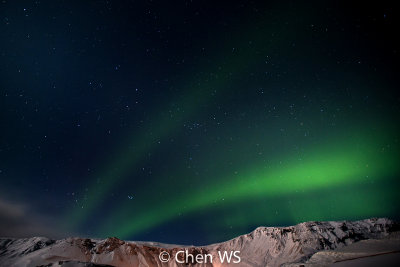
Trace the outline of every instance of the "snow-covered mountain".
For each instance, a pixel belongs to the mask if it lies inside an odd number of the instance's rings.
[[[396,253],[400,246],[396,247],[400,242],[398,231],[400,230],[398,223],[385,218],[374,218],[358,221],[307,222],[288,227],[259,227],[252,232],[221,243],[198,247],[159,244],[150,242],[137,242],[123,241],[116,238],[109,238],[102,240],[78,238],[70,238],[59,240],[53,240],[42,237],[20,239],[0,238],[0,266],[14,266],[18,267],[27,266],[82,266],[155,267],[196,266],[203,267],[238,266],[293,266],[308,265],[313,266],[335,262],[336,257],[342,257],[339,252],[332,258],[320,252],[329,251],[335,252],[361,240],[374,240],[379,252],[386,253]],[[381,251],[375,240],[380,240]],[[384,244],[392,244],[384,250]],[[230,263],[226,262],[230,255]]]

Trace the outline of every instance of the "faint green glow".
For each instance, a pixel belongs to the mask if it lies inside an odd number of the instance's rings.
[[[388,178],[377,181],[371,181],[367,183],[357,183],[353,185],[342,185],[326,188],[320,188],[313,190],[275,197],[254,197],[240,203],[233,203],[230,205],[222,205],[204,212],[191,215],[196,221],[202,218],[213,218],[213,220],[206,220],[202,221],[202,225],[203,231],[211,243],[216,241],[227,240],[233,237],[247,232],[259,226],[273,226],[292,225],[301,222],[309,221],[340,220],[354,220],[373,217],[384,217],[392,214],[396,214],[398,194],[395,190],[388,190],[388,188],[399,186],[399,182],[393,177],[392,179]]]
[[[219,201],[232,204],[262,196],[271,198],[300,193],[305,193],[333,187],[361,185],[370,181],[384,179],[389,176],[398,174],[399,170],[398,158],[399,154],[398,145],[386,150],[382,148],[382,136],[376,136],[372,138],[367,138],[352,140],[341,140],[341,142],[331,142],[331,145],[313,150],[311,155],[302,160],[294,159],[285,163],[277,163],[270,167],[259,163],[238,175],[234,177],[216,177],[212,183],[208,182],[201,188],[190,188],[186,194],[176,197],[171,193],[172,197],[154,207],[146,207],[147,211],[130,216],[125,222],[120,224],[117,228],[107,229],[103,232],[112,234],[122,238],[126,238],[175,218],[181,211],[186,213],[211,208]],[[359,197],[355,202],[348,203],[355,212],[360,209],[371,210],[373,207],[364,207],[361,202],[366,196]],[[317,203],[306,213],[318,218],[325,207]],[[292,216],[296,216],[294,211]]]
[[[256,29],[246,30],[246,38],[241,34],[235,34],[233,43],[243,43],[243,40],[252,39],[253,46],[248,46],[242,49],[240,53],[232,55],[231,47],[225,50],[230,53],[224,53],[217,59],[212,61],[215,75],[212,77],[202,77],[204,82],[200,85],[193,86],[194,81],[187,81],[183,83],[182,88],[189,88],[184,96],[176,99],[178,101],[172,102],[181,110],[173,115],[164,113],[157,111],[160,115],[154,116],[149,125],[145,129],[139,133],[133,133],[128,145],[124,145],[121,151],[115,154],[115,157],[96,174],[87,186],[87,197],[82,205],[77,206],[67,214],[68,222],[69,227],[77,227],[87,219],[97,207],[101,205],[111,191],[119,186],[126,178],[128,174],[132,173],[145,158],[146,154],[154,150],[158,146],[158,142],[175,133],[181,128],[184,120],[188,118],[197,112],[202,110],[203,105],[218,95],[221,96],[223,91],[227,90],[232,82],[232,77],[239,75],[251,66],[255,66],[265,61],[259,55],[275,46],[280,45],[278,41],[272,42],[266,37],[265,33],[275,32],[278,29],[272,29],[267,26],[264,30],[264,34],[260,35],[260,29]],[[207,68],[204,68],[205,71],[199,71],[199,74],[203,72],[208,73]],[[254,52],[256,48],[258,52]],[[246,40],[244,43],[248,44]]]

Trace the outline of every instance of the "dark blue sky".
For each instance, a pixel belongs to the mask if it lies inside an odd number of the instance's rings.
[[[348,143],[357,143],[359,147],[374,145],[389,152],[382,157],[375,153],[372,161],[393,159],[397,152],[399,132],[398,53],[398,11],[391,2],[352,4],[334,1],[300,3],[296,1],[88,1],[71,3],[67,1],[1,1],[0,6],[0,123],[0,191],[1,225],[10,229],[0,234],[12,236],[46,235],[59,237],[74,234],[103,237],[114,235],[127,239],[141,239],[175,243],[203,243],[221,241],[249,231],[260,225],[286,225],[305,220],[348,219],[375,216],[398,217],[399,209],[390,205],[398,192],[398,169],[391,166],[376,166],[373,181],[349,182],[341,187],[333,182],[309,191],[280,192],[277,196],[264,191],[261,195],[240,197],[241,189],[255,181],[246,175],[247,171],[260,173],[260,167],[279,172],[283,161],[293,170],[291,159],[310,159],[313,168],[319,169],[318,160],[310,156],[336,142],[342,151],[355,151]],[[359,189],[354,207],[339,212],[329,196],[345,190],[344,200]],[[364,192],[383,199],[382,208],[360,209]],[[290,202],[301,202],[312,211],[299,217],[289,216]],[[310,202],[323,196],[319,209],[331,212],[318,214]],[[217,198],[206,190],[222,188]],[[171,203],[169,208],[159,208],[157,203]],[[394,170],[390,173],[382,172],[379,168]],[[224,193],[229,184],[237,185]]]

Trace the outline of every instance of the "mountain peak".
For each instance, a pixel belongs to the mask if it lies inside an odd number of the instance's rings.
[[[130,267],[135,266],[187,266],[185,260],[193,260],[196,266],[235,266],[220,259],[223,253],[237,252],[240,259],[236,266],[276,266],[300,263],[304,265],[315,254],[322,251],[334,251],[347,247],[362,240],[391,240],[392,235],[398,237],[399,224],[387,218],[371,218],[358,221],[310,221],[287,227],[259,227],[247,234],[242,235],[227,241],[206,246],[188,246],[166,245],[149,242],[142,242],[124,241],[112,236],[103,240],[76,237],[59,240],[53,240],[43,237],[37,237],[18,239],[0,238],[0,266],[102,266]],[[208,255],[212,261],[204,262],[204,258]],[[166,252],[170,257],[168,262],[161,261],[168,258]],[[194,261],[202,258],[202,262]],[[326,255],[322,258],[326,260]]]

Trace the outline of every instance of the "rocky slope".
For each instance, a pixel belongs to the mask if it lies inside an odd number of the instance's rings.
[[[64,266],[114,266],[123,267],[144,266],[151,267],[156,266],[161,267],[190,266],[194,265],[200,267],[211,266],[215,267],[224,266],[265,266],[298,265],[308,261],[312,255],[319,251],[332,250],[344,247],[361,240],[370,239],[383,239],[399,231],[399,224],[384,218],[355,221],[307,222],[288,227],[260,227],[249,233],[225,242],[201,247],[190,247],[137,242],[126,242],[113,237],[103,240],[71,238],[56,241],[41,237],[22,239],[0,239],[0,266]],[[221,261],[219,256],[225,252],[240,251],[240,263],[232,263],[239,259],[232,257],[230,264]],[[192,257],[185,258],[184,249],[193,256],[193,261],[196,262],[196,254],[199,259],[196,264],[191,264]],[[167,262],[161,262],[159,255],[164,252],[163,259],[167,258],[166,251],[172,258]],[[188,259],[188,263],[178,263]]]
[[[329,266],[377,266],[376,262],[385,267],[394,266],[399,266],[400,258],[400,232],[393,233],[386,237],[381,239],[370,239],[364,240],[333,250],[326,250],[320,251],[314,254],[306,262],[300,263],[305,267],[311,267],[324,265]],[[369,262],[374,264],[368,264]]]

